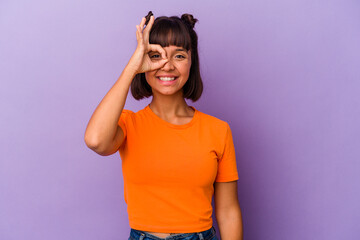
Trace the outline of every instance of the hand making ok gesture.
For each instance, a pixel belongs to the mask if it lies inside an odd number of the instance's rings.
[[[144,29],[144,27],[146,20],[145,16],[142,19],[140,25],[136,25],[137,30],[136,35],[138,44],[136,49],[128,64],[128,66],[132,69],[137,73],[141,73],[150,71],[158,69],[165,65],[169,60],[167,59],[165,50],[158,44],[149,44],[149,36],[151,28],[154,22],[154,16],[152,15],[148,23]],[[149,54],[151,51],[159,53],[161,56],[163,58],[155,61],[151,61]]]

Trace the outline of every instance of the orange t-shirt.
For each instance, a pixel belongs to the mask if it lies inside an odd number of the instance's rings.
[[[238,180],[238,175],[235,152],[231,130],[228,123],[217,118],[201,112],[191,106],[195,111],[193,118],[189,123],[181,125],[172,124],[160,118],[148,106],[135,113],[133,111],[124,109],[117,124],[124,130],[125,139],[119,150],[122,161],[122,167],[124,182],[124,193],[129,219],[129,224],[131,228],[145,231],[171,233],[187,233],[204,231],[212,227],[212,197],[214,193],[213,182],[225,182]]]

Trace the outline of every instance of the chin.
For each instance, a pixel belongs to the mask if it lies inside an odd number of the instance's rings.
[[[160,90],[161,91],[157,90],[156,91],[157,94],[166,95],[168,96],[178,94],[180,92],[182,92],[182,89],[174,90],[173,89],[168,91]],[[154,91],[153,92],[154,94]]]

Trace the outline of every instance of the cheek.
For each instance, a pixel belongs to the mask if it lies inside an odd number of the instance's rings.
[[[192,64],[179,64],[177,67],[182,74],[188,74],[190,73],[191,65]]]
[[[146,81],[150,81],[148,80],[155,77],[155,73],[153,72],[145,72],[144,75],[145,73],[145,77]]]

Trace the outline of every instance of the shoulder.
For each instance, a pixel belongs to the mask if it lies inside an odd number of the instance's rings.
[[[133,115],[136,113],[134,111],[127,109],[123,109],[121,114],[120,117],[128,117]]]
[[[118,120],[119,124],[121,122],[126,123],[128,121],[132,121],[132,119],[134,119],[137,113],[138,112],[135,112],[129,109],[123,109],[120,115],[119,122]]]
[[[130,116],[132,116],[136,114],[134,111],[127,109],[123,109],[120,116],[122,118],[126,118]]]
[[[124,114],[134,116],[138,116],[143,114],[144,113],[144,109],[138,110],[139,111],[135,111],[128,109],[123,109],[122,111],[122,115],[124,112]]]
[[[135,111],[128,109],[123,109],[121,115],[120,114],[120,119],[123,119],[123,121],[140,122],[144,121],[145,118],[146,120],[146,112],[145,108],[137,111]]]
[[[210,122],[210,123],[222,126],[224,126],[228,125],[228,122],[218,117],[216,117],[212,115],[202,112],[198,111],[201,116],[204,120],[205,121]]]
[[[215,130],[215,129],[222,132],[226,132],[229,127],[230,129],[229,123],[223,119],[219,118],[221,117],[216,117],[212,115],[202,112],[199,111],[199,115],[201,115],[202,124],[203,124],[208,127]]]

